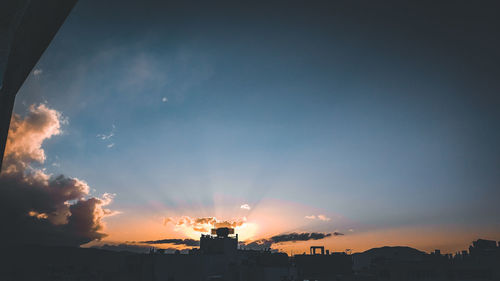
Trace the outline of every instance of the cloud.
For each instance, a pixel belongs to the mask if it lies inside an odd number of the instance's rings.
[[[262,239],[246,243],[244,242],[241,243],[242,247],[249,249],[261,250],[271,248],[272,244],[290,242],[304,241],[313,240],[318,240],[333,236],[339,236],[344,234],[338,232],[328,233],[306,232],[304,233],[293,233],[277,235],[271,237],[266,239]]]
[[[245,223],[246,218],[242,219],[244,220],[230,221],[217,221],[214,226],[215,226],[215,228],[227,227],[231,228],[235,228],[241,226]]]
[[[99,240],[106,236],[102,231],[104,226],[102,218],[117,213],[104,208],[111,203],[114,195],[105,193],[101,198],[89,196],[90,187],[82,180],[61,175],[55,176],[48,174],[42,169],[33,168],[30,164],[38,162],[43,164],[46,158],[42,145],[43,141],[61,133],[61,129],[64,119],[60,113],[42,104],[37,106],[31,105],[27,115],[23,118],[17,114],[13,115],[9,131],[4,160],[4,165],[0,178],[0,221],[3,226],[0,236],[3,240],[12,243],[77,246],[95,240]]]
[[[108,134],[99,134],[96,136],[102,140],[108,140],[114,136],[114,134],[115,133],[111,132]]]
[[[322,214],[320,214],[316,216],[315,215],[311,215],[305,216],[305,219],[314,220],[319,219],[317,220],[325,221],[329,221],[332,219]]]
[[[114,136],[116,127],[115,126],[113,123],[111,131],[107,134],[99,134],[96,136],[102,140],[108,140],[110,139]]]
[[[172,223],[177,231],[178,230],[185,228],[192,230],[196,232],[206,233],[210,232],[212,228],[217,228],[224,227],[235,228],[241,226],[245,223],[246,219],[245,217],[235,220],[219,220],[215,217],[192,218],[188,216],[184,216],[177,219],[169,217],[164,219],[164,224]]]
[[[199,246],[200,244],[201,243],[197,240],[191,239],[161,239],[161,240],[141,241],[137,243],[152,244],[172,244],[176,245],[195,246]]]
[[[114,144],[111,140],[115,135],[116,126],[113,124],[112,123],[112,128],[110,132],[106,134],[97,134],[96,137],[105,142],[109,142],[108,143],[106,146],[107,148],[111,148],[115,146],[115,142]]]
[[[43,72],[43,70],[41,69],[35,69],[33,72],[34,76],[38,76],[42,74]]]
[[[255,241],[246,243],[246,242],[241,241],[239,244],[242,249],[250,250],[254,250],[261,251],[266,250],[271,248],[273,243],[271,241],[264,239],[263,239]]]
[[[93,246],[91,248],[101,249],[106,250],[120,252],[124,251],[138,253],[149,253],[151,249],[151,246],[139,245],[122,243],[120,244],[108,244]]]
[[[148,245],[143,245],[124,243],[106,243],[104,244],[91,246],[91,248],[99,249],[104,250],[120,252],[129,252],[145,254],[143,253],[149,253],[156,248]],[[190,249],[178,249],[175,247],[170,247],[168,248],[160,248],[166,253],[170,253],[172,254],[178,252],[182,254],[188,254]]]
[[[242,209],[249,210],[252,208],[248,205],[250,204],[244,204],[239,207]]]
[[[43,141],[61,133],[61,125],[65,122],[61,114],[55,110],[49,109],[46,105],[42,104],[38,106],[31,105],[28,110],[28,114],[23,120],[18,114],[13,114],[6,144],[3,171],[14,173],[24,171],[30,163],[35,162],[43,163],[46,158],[44,151],[41,147]]]
[[[192,93],[192,89],[196,87],[211,77],[214,73],[212,65],[203,54],[195,53],[188,50],[182,50],[178,53],[166,56],[162,56],[141,50],[138,51],[136,56],[130,57],[129,50],[125,50],[116,55],[126,57],[129,67],[118,70],[125,79],[121,79],[119,91],[134,94],[146,92],[164,94],[167,89],[169,98],[162,96],[162,102],[168,102],[171,100],[178,102],[182,101]]]
[[[167,97],[163,97],[162,100],[163,104],[164,103],[168,102],[168,98]]]
[[[317,216],[318,219],[324,221],[330,221],[331,219],[331,218],[324,216],[326,215],[321,215],[321,214]]]
[[[164,221],[164,223],[162,224],[166,225],[171,222],[173,222],[173,219],[171,218],[165,218]]]
[[[278,235],[271,237],[270,240],[272,243],[291,242],[300,241],[317,240],[324,239],[324,238],[332,236],[332,233],[319,233],[314,232],[310,233],[294,233]]]

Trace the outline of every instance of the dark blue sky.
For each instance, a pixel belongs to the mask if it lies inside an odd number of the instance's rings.
[[[16,112],[23,113],[27,105],[45,101],[70,119],[63,135],[46,142],[49,169],[82,178],[98,190],[116,193],[115,207],[123,210],[145,205],[154,198],[175,209],[183,203],[199,205],[207,214],[215,208],[214,195],[223,194],[253,205],[269,197],[316,207],[326,214],[338,214],[363,229],[452,225],[480,234],[483,229],[499,229],[500,167],[500,43],[498,10],[493,2],[454,1],[449,3],[430,1],[406,4],[391,0],[382,6],[371,1],[295,1],[242,3],[211,1],[172,3],[164,1],[90,1],[80,0],[37,66],[41,73],[30,76],[17,97]],[[314,228],[323,231],[331,231],[345,226],[332,222]],[[95,137],[112,133],[108,139]]]

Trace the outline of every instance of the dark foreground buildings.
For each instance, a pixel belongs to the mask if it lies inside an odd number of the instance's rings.
[[[355,263],[353,269],[358,276],[358,280],[427,280],[438,281],[455,280],[465,281],[500,280],[500,242],[479,239],[470,246],[468,251],[464,251],[453,254],[442,254],[437,250],[430,254],[424,253],[408,247],[386,247],[369,250],[363,253],[353,255],[353,259]]]
[[[39,280],[116,280],[139,281],[179,281],[183,280],[210,281],[252,281],[316,280],[320,281],[355,280],[364,281],[393,280],[397,281],[416,280],[451,281],[471,281],[500,280],[500,246],[496,241],[480,240],[474,241],[469,250],[454,254],[441,254],[438,250],[429,254],[407,247],[382,247],[351,255],[346,253],[330,252],[321,246],[311,247],[311,253],[290,257],[286,254],[269,250],[248,250],[238,249],[238,237],[228,228],[216,229],[213,235],[202,235],[199,248],[194,248],[188,251],[167,254],[162,250],[152,250],[146,254],[127,252],[120,252],[91,248],[48,247],[37,246],[5,247],[1,249],[0,281]]]

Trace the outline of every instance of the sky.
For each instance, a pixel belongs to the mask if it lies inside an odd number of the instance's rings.
[[[500,129],[499,90],[500,36],[494,27],[500,24],[491,2],[473,3],[458,1],[438,4],[425,1],[411,4],[388,1],[384,6],[368,1],[327,1],[248,2],[106,1],[80,0],[17,95],[14,112],[20,116],[43,112],[55,113],[60,130],[52,131],[38,145],[46,157],[31,164],[53,178],[60,174],[81,180],[89,188],[84,196],[95,196],[102,214],[103,242],[116,243],[172,238],[197,239],[200,234],[197,218],[217,218],[217,222],[237,223],[240,240],[253,241],[287,233],[342,233],[318,241],[278,243],[273,247],[296,252],[306,251],[310,245],[322,244],[338,252],[350,248],[359,251],[383,245],[406,245],[429,251],[436,248],[453,251],[466,248],[471,241],[480,238],[500,240]]]

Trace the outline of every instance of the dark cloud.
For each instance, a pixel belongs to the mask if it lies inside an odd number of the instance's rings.
[[[101,208],[106,204],[105,200],[97,198],[81,199],[86,194],[83,190],[78,193],[79,181],[61,176],[54,179],[44,180],[36,180],[34,175],[20,176],[22,175],[1,174],[0,179],[0,220],[4,226],[0,235],[4,240],[21,243],[52,245],[64,245],[77,246],[106,236],[102,231],[102,224],[99,216],[100,212],[108,213]],[[67,201],[75,201],[72,205]]]
[[[106,194],[101,198],[89,197],[89,186],[84,181],[62,175],[56,176],[46,174],[44,170],[33,168],[32,164],[37,162],[43,163],[45,159],[45,153],[41,146],[44,140],[60,133],[60,127],[63,121],[60,113],[43,105],[29,107],[29,115],[24,118],[14,114],[10,127],[4,159],[3,171],[0,175],[0,220],[2,227],[0,239],[14,243],[77,246],[95,240],[99,240],[106,236],[102,231],[103,227],[102,218],[113,213],[103,207],[111,203],[112,195]]]
[[[302,241],[315,240],[319,240],[333,235],[330,233],[316,233],[312,232],[314,233],[294,233],[278,235],[274,236],[269,239],[272,243],[289,242]]]
[[[148,246],[131,244],[122,243],[120,244],[106,244],[98,246],[92,246],[92,248],[94,248],[113,251],[120,252],[127,251],[125,252],[144,253],[149,253],[152,247]]]
[[[266,239],[262,239],[246,243],[241,241],[240,246],[246,249],[259,250],[269,249],[272,245],[277,243],[292,242],[314,240],[318,240],[333,236],[339,236],[344,234],[338,232],[328,233],[320,233],[313,232],[309,233],[294,233],[277,235]]]
[[[191,239],[163,239],[161,240],[142,241],[138,243],[153,244],[172,244],[176,245],[195,246],[199,246],[200,244],[201,243],[197,240]]]
[[[145,253],[149,253],[153,250],[162,249],[164,253],[171,254],[178,252],[184,254],[188,254],[190,249],[178,249],[174,247],[164,248],[157,248],[152,246],[144,245],[139,245],[134,242],[129,243],[111,244],[96,245],[91,247],[92,248],[100,249],[118,252],[127,252],[140,253],[144,254]],[[135,244],[130,244],[131,243]]]
[[[251,250],[257,250],[261,251],[265,250],[270,249],[273,243],[271,241],[264,239],[259,240],[250,242],[245,242],[241,241],[239,244],[242,249]]]

